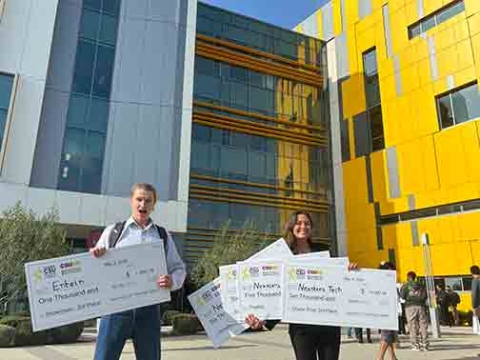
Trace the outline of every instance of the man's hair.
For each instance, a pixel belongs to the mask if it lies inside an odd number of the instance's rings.
[[[470,273],[473,275],[480,275],[480,270],[479,266],[475,265],[472,265],[470,269]]]
[[[134,192],[137,190],[142,190],[153,193],[154,201],[155,204],[157,201],[157,192],[155,188],[152,184],[146,183],[134,183],[131,188],[131,192],[130,196],[133,197]]]
[[[415,280],[417,276],[415,272],[413,271],[409,271],[407,274],[407,279]]]

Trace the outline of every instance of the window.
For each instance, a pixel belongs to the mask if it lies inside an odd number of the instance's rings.
[[[113,73],[120,7],[120,0],[84,0],[79,33],[71,95],[68,110],[66,128],[64,138],[62,158],[60,163],[58,188],[64,190],[100,193],[103,160],[110,105],[110,96]]]
[[[240,15],[232,14],[221,9],[210,6],[199,2],[197,14],[197,33],[237,43],[242,45],[297,61],[303,60],[308,64],[316,66],[321,66],[321,57],[318,50],[321,46],[321,41],[288,30],[275,27]],[[306,51],[298,50],[301,45]]]
[[[465,10],[464,0],[460,0],[462,1],[457,1],[424,18],[418,22],[408,27],[409,38],[411,39],[420,35],[426,32],[436,26],[450,19]]]
[[[383,125],[382,110],[380,105],[369,110],[368,115],[370,126],[370,134],[372,141],[371,145],[372,147],[372,151],[380,150],[385,148],[384,135]]]
[[[14,75],[0,74],[0,153],[3,148],[3,142],[6,132],[7,128],[8,114],[10,104],[11,96],[14,85]]]
[[[453,91],[444,95],[437,97],[437,110],[441,129],[443,129],[480,117],[480,91],[476,82],[461,88]]]
[[[366,151],[368,152],[380,150],[385,148],[383,123],[380,92],[376,49],[376,47],[363,54],[364,75],[365,83],[365,88],[367,108],[367,118],[370,134],[370,139]]]

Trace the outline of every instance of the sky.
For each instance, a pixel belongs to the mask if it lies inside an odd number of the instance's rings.
[[[223,8],[227,10],[246,15],[284,28],[291,29],[310,15],[317,9],[329,0],[200,0],[200,1]]]

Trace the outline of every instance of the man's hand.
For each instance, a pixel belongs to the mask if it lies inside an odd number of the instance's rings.
[[[92,248],[89,250],[90,254],[96,258],[102,257],[106,253],[107,249],[103,247],[99,247],[101,248]]]
[[[245,322],[252,330],[258,330],[262,329],[266,322],[264,321],[259,320],[255,315],[251,314],[250,314],[246,317]]]
[[[173,284],[171,275],[162,275],[157,278],[157,284],[160,288],[165,289],[169,289],[171,288]]]
[[[357,263],[349,263],[348,268],[349,271],[359,270],[359,267]]]

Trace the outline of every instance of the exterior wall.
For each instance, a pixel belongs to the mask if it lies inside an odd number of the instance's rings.
[[[480,121],[476,119],[441,130],[436,98],[440,95],[480,79],[480,3],[475,0],[464,0],[465,10],[416,37],[409,38],[408,28],[420,20],[455,2],[447,0],[432,0],[348,1],[347,7],[341,0],[334,0],[308,19],[315,19],[316,24],[301,23],[296,29],[306,32],[308,28],[321,29],[326,16],[333,9],[335,44],[341,39],[346,45],[344,57],[348,62],[348,72],[337,75],[341,81],[340,121],[346,121],[348,148],[353,149],[366,140],[355,135],[357,120],[366,110],[364,74],[362,54],[373,47],[376,47],[382,109],[385,149],[363,155],[350,151],[343,164],[343,185],[346,203],[345,210],[348,252],[349,257],[363,266],[375,266],[381,261],[394,257],[401,280],[410,269],[424,275],[423,257],[419,239],[422,233],[430,234],[434,275],[440,278],[468,277],[470,265],[480,262],[478,243],[480,213],[477,208],[471,211],[459,206],[460,212],[449,215],[440,215],[441,210],[426,218],[421,216],[420,210],[439,207],[479,199],[480,182],[478,165],[480,161]],[[388,215],[410,214],[413,218],[387,224]],[[337,61],[337,71],[342,72],[342,67]]]
[[[0,172],[0,185],[5,182],[27,186],[30,181],[30,175],[34,157],[35,144],[44,94],[54,26],[57,10],[58,0],[7,0],[0,24],[0,47],[5,50],[0,52],[0,71],[18,76],[18,83],[12,111],[12,119],[7,141],[3,166]]]
[[[157,185],[160,200],[177,200],[178,192],[180,143],[182,126],[187,127],[192,121],[182,112],[190,110],[192,105],[183,101],[184,94],[192,91],[192,85],[184,84],[184,68],[193,68],[193,58],[189,52],[188,64],[184,67],[186,48],[187,20],[196,21],[194,16],[188,17],[188,12],[195,14],[196,1],[176,0],[154,5],[155,2],[142,6],[130,1],[123,1],[122,15],[119,27],[119,35],[112,88],[108,136],[103,177],[103,194],[117,196],[127,194],[133,182],[142,181],[150,182]],[[195,27],[195,22],[189,25],[190,47],[194,36],[191,29]],[[154,160],[148,161],[153,154]],[[181,174],[188,177],[188,172]]]
[[[324,90],[326,66],[322,58],[325,46],[321,41],[201,3],[197,15],[197,32],[192,143],[188,229],[185,241],[186,258],[191,265],[212,245],[214,237],[219,228],[230,220],[229,229],[234,232],[242,229],[246,222],[251,222],[270,241],[283,236],[283,227],[292,212],[303,208],[312,214],[314,225],[313,241],[329,250],[335,229],[331,221],[331,213],[334,206],[331,185],[331,161],[329,145],[329,115]]]
[[[0,72],[20,75],[19,79],[4,162],[0,178],[0,212],[19,201],[39,214],[43,214],[53,206],[58,207],[61,223],[97,228],[129,216],[128,198],[131,184],[137,181],[154,183],[158,189],[160,200],[152,217],[158,223],[177,233],[186,232],[190,146],[192,83],[196,12],[196,0],[179,0],[166,2],[122,0],[113,77],[106,147],[103,164],[103,173],[100,195],[58,190],[59,171],[70,97],[82,8],[82,0],[8,0],[0,24],[0,46],[10,50],[0,52]]]

